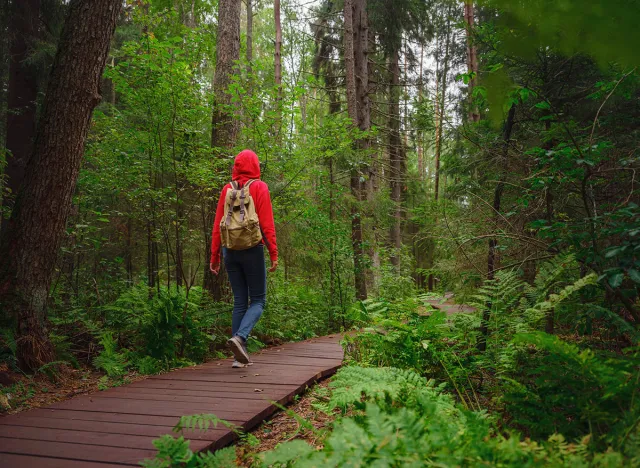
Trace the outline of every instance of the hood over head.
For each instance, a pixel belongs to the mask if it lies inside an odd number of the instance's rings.
[[[236,156],[232,174],[232,179],[242,184],[246,183],[249,179],[259,179],[261,174],[259,161],[257,155],[252,151],[247,149],[242,151]]]

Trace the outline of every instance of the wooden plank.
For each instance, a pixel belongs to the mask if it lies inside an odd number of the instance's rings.
[[[298,366],[303,367],[314,366],[323,367],[332,362],[339,364],[342,360],[342,358],[335,358],[323,359],[289,356],[283,364],[283,360],[280,356],[273,353],[264,353],[260,354],[254,354],[250,356],[254,364],[251,368],[259,369],[262,364],[268,364],[282,366]]]
[[[172,416],[178,418],[185,415],[204,413],[212,413],[223,419],[235,422],[240,422],[250,415],[265,408],[270,403],[251,400],[244,400],[247,406],[232,408],[222,405],[211,405],[184,403],[174,403],[169,405],[165,402],[157,401],[132,400],[122,399],[116,401],[112,399],[96,399],[79,401],[75,400],[57,403],[50,408],[72,410],[78,412],[87,411],[109,413],[120,413],[161,416]]]
[[[235,398],[232,393],[227,393],[223,396],[209,397],[200,395],[200,396],[175,395],[144,393],[136,393],[120,392],[101,395],[94,395],[94,401],[99,398],[103,398],[107,400],[122,399],[138,401],[160,401],[168,403],[196,403],[208,406],[215,405],[219,408],[238,408],[245,412],[251,412],[251,405],[254,401],[263,402],[269,402],[269,398],[261,397],[261,393],[254,393],[257,398],[250,399],[246,398],[242,399]]]
[[[230,432],[228,429],[220,427],[216,428],[211,428],[207,431],[182,431],[180,434],[173,432],[173,426],[164,426],[146,425],[130,423],[108,422],[103,421],[99,422],[92,421],[62,419],[54,418],[39,418],[26,415],[10,423],[3,424],[3,419],[0,419],[0,427],[25,427],[59,429],[65,429],[79,431],[88,431],[100,433],[155,437],[166,434],[181,435],[188,439],[214,441]]]
[[[155,450],[152,441],[163,434],[158,434],[152,437],[148,436],[128,435],[64,429],[41,428],[17,426],[6,426],[0,426],[0,438],[8,438],[38,441],[65,442],[74,444],[93,445],[132,449]],[[194,450],[199,450],[212,444],[207,440],[193,440],[190,447]]]
[[[6,419],[25,414],[40,418],[49,418],[71,420],[93,421],[100,422],[104,421],[155,426],[174,426],[179,422],[179,417],[173,416],[164,416],[121,413],[115,412],[109,413],[90,411],[81,411],[50,409],[35,409],[25,413],[5,417]]]
[[[180,389],[173,389],[146,387],[137,387],[135,388],[121,387],[119,392],[101,395],[104,397],[112,397],[115,395],[121,397],[133,397],[133,395],[143,395],[147,398],[152,399],[157,396],[168,397],[163,399],[174,399],[169,397],[195,397],[227,399],[243,399],[264,401],[278,399],[284,392],[279,392],[257,389],[262,391],[256,392],[254,388],[246,387],[236,392],[230,391],[226,392],[202,390]],[[182,400],[186,402],[191,400]]]
[[[228,391],[242,393],[252,392],[256,387],[252,384],[243,381],[239,382],[231,382],[223,384],[219,382],[208,383],[174,380],[149,379],[142,381],[132,383],[125,388],[148,388],[171,389],[180,389],[198,391]],[[285,391],[291,389],[297,388],[298,384],[263,384],[259,387],[265,391],[269,390],[278,391]]]
[[[118,467],[122,468],[122,464],[101,463],[86,461],[79,461],[66,459],[48,458],[36,456],[8,454],[6,453],[0,453],[0,466],[15,468],[103,468]]]
[[[327,369],[323,369],[317,372],[307,373],[296,372],[296,369],[288,369],[285,371],[275,373],[271,373],[264,371],[246,375],[237,375],[215,374],[203,371],[201,372],[193,372],[188,375],[165,374],[152,377],[151,380],[174,380],[208,382],[243,383],[260,384],[266,384],[289,385],[302,383],[306,383],[311,380],[322,378],[329,371],[335,370],[338,366],[337,365]]]
[[[0,452],[4,453],[13,454],[33,455],[43,457],[60,458],[93,462],[101,462],[116,463],[136,466],[138,462],[146,458],[154,458],[156,450],[147,450],[120,448],[116,450],[112,447],[89,445],[75,444],[60,442],[39,441],[37,444],[32,441],[5,437],[0,439]]]

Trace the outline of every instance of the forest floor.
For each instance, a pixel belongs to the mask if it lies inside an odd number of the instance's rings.
[[[13,414],[32,409],[50,405],[57,402],[69,399],[77,395],[95,392],[110,387],[123,385],[144,379],[149,376],[134,373],[130,373],[118,379],[107,379],[104,373],[88,367],[75,369],[64,364],[54,373],[47,374],[41,373],[31,376],[12,370],[3,362],[0,366],[0,414]]]
[[[236,447],[237,461],[238,466],[247,467],[253,466],[260,454],[274,449],[278,444],[296,439],[303,440],[317,449],[322,449],[322,433],[328,431],[340,411],[335,409],[335,414],[327,414],[320,409],[319,405],[328,400],[330,377],[310,388],[287,407],[287,411],[280,411],[250,432],[256,439],[250,440],[243,440],[237,443]],[[307,424],[301,424],[301,420],[305,420]]]

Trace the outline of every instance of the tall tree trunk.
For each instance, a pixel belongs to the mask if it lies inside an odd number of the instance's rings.
[[[503,150],[501,160],[497,161],[497,165],[504,171],[506,168],[508,161],[509,144],[514,124],[515,116],[516,106],[512,105],[509,111],[503,130]],[[500,220],[501,200],[505,185],[506,171],[502,173],[494,191],[494,196],[492,204],[492,212],[493,224],[496,230]],[[491,237],[488,243],[487,270],[487,280],[491,280],[495,279],[498,243],[497,238]],[[486,351],[486,342],[489,331],[488,325],[491,317],[491,313],[492,303],[487,303],[484,310],[480,330],[481,334],[477,346],[480,351]]]
[[[8,83],[8,79],[10,64],[10,48],[11,44],[10,37],[10,9],[11,4],[10,0],[0,0],[0,83]],[[7,97],[7,91],[5,86],[0,86],[0,148],[6,148],[6,139]],[[0,192],[0,203],[1,205],[2,194]],[[2,220],[0,218],[0,226]]]
[[[241,0],[220,0],[218,4],[218,32],[216,50],[216,66],[213,84],[215,99],[212,121],[212,134],[211,145],[217,157],[228,157],[236,142],[238,130],[237,120],[230,108],[232,104],[232,96],[228,91],[235,71],[234,67],[240,53],[240,24]],[[204,268],[204,286],[213,296],[215,300],[221,300],[223,295],[223,287],[225,279],[223,267],[218,275],[213,275],[208,268]],[[217,204],[215,200],[210,203],[206,220],[205,232],[208,232],[206,240],[205,251],[208,257],[211,241],[211,233]]]
[[[451,25],[450,12],[449,10],[447,21],[443,69],[439,81],[439,90],[440,94],[436,96],[437,101],[435,147],[435,179],[434,198],[437,203],[439,197],[440,173],[440,166],[442,146],[444,118],[446,101],[447,83],[450,57]]]
[[[36,128],[36,114],[38,83],[36,71],[27,63],[31,50],[35,45],[35,40],[38,34],[39,24],[40,0],[22,0],[13,2],[9,23],[10,39],[9,57],[10,57],[9,71],[6,130],[6,147],[8,151],[5,170],[6,187],[1,201],[5,211],[11,211],[18,192],[22,185],[25,175],[25,169],[32,152]],[[6,231],[8,223],[0,220],[0,235]]]
[[[437,204],[439,199],[440,183],[440,168],[443,136],[443,132],[445,108],[450,55],[449,51],[451,39],[451,7],[447,13],[447,19],[445,35],[445,42],[443,66],[441,73],[436,73],[436,83],[435,128],[434,183],[434,199]],[[428,262],[431,269],[435,262],[435,244],[433,240],[429,243]],[[429,274],[428,281],[428,290],[433,290],[435,286],[435,280],[433,274]]]
[[[358,124],[358,113],[356,91],[356,82],[354,48],[354,41],[355,37],[353,19],[353,0],[345,0],[344,5],[344,26],[345,30],[344,37],[344,58],[346,73],[346,90],[348,114],[354,126]]]
[[[17,325],[17,356],[23,368],[36,369],[54,358],[54,351],[48,336],[46,326],[46,311],[48,295],[59,249],[70,209],[84,150],[85,139],[90,126],[92,111],[100,101],[99,85],[108,55],[110,43],[122,5],[122,0],[72,0],[54,62],[32,155],[26,168],[23,186],[17,197],[8,228],[0,241],[0,255],[4,260],[0,269],[0,306],[15,317]]]
[[[247,71],[250,76],[252,73],[253,47],[253,0],[246,0],[246,12],[247,16],[246,31],[246,51]]]
[[[274,54],[275,74],[275,84],[277,89],[276,104],[276,111],[275,132],[277,145],[281,142],[282,125],[282,111],[283,99],[282,76],[282,62],[281,53],[282,39],[281,16],[280,0],[274,0],[274,19],[276,36],[275,37],[275,50]]]
[[[418,130],[417,135],[417,146],[418,162],[419,180],[422,182],[425,178],[425,174],[424,147],[423,134],[422,130]],[[424,89],[424,75],[423,71],[424,51],[424,46],[422,43],[420,54],[419,76],[418,97],[418,102],[422,105],[423,101]]]
[[[479,110],[473,104],[473,90],[477,82],[478,68],[477,48],[475,44],[473,36],[475,28],[475,17],[473,0],[465,0],[464,11],[464,17],[466,25],[467,55],[467,66],[468,72],[473,74],[473,78],[469,82],[468,86],[469,100],[469,120],[472,122],[479,122],[480,118]]]
[[[400,81],[399,50],[394,50],[391,55],[389,66],[390,77],[389,92],[389,134],[388,145],[389,143],[390,184],[391,198],[394,204],[392,225],[390,229],[390,244],[393,251],[390,259],[392,264],[397,267],[400,265],[399,256],[401,245],[401,221],[402,175],[402,153],[400,133],[400,108],[399,104],[400,94]]]
[[[363,132],[368,132],[371,127],[371,105],[369,97],[369,77],[368,56],[369,34],[367,8],[367,0],[353,0],[354,56],[358,129]],[[359,277],[356,283],[357,298],[362,299],[367,297],[367,279],[370,275],[363,242],[364,238],[362,222],[362,208],[359,206],[357,216],[353,216],[352,229],[352,241],[358,262]],[[352,191],[355,189],[358,205],[367,199],[367,184],[364,180],[366,166],[358,168],[356,176],[351,178]],[[361,156],[368,157],[370,142],[369,137],[359,139],[358,144]]]
[[[346,87],[348,114],[353,124],[359,126],[361,109],[358,103],[358,88],[356,74],[355,44],[357,35],[354,21],[355,6],[353,0],[345,0],[344,11],[345,26],[344,45],[344,56],[346,72]],[[352,227],[352,243],[354,258],[354,269],[356,296],[363,301],[367,296],[364,262],[364,254],[362,242],[361,203],[362,198],[361,193],[360,171],[354,168],[351,172],[350,187],[354,200],[351,207]],[[354,0],[360,2],[362,0]]]

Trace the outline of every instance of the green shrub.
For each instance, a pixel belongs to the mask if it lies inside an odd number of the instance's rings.
[[[504,402],[507,410],[517,424],[524,428],[535,438],[547,437],[557,431],[573,439],[590,433],[600,443],[603,438],[607,445],[623,438],[629,428],[629,421],[640,417],[640,348],[629,349],[624,355],[598,354],[589,349],[582,350],[577,346],[563,341],[557,337],[539,332],[515,336],[514,345],[527,350],[520,357],[513,371],[504,376]]]
[[[350,409],[355,415],[337,420],[332,433],[325,439],[322,450],[316,450],[298,440],[282,444],[273,451],[263,455],[264,466],[287,466],[306,467],[329,466],[415,467],[430,466],[502,466],[506,467],[565,466],[621,467],[624,463],[623,454],[613,451],[597,454],[590,453],[588,437],[578,444],[568,444],[561,435],[554,435],[542,443],[521,439],[518,434],[499,431],[485,413],[468,411],[455,405],[453,399],[428,383],[425,379],[414,373],[397,369],[368,369],[348,367],[339,371],[333,383],[332,405]]]

